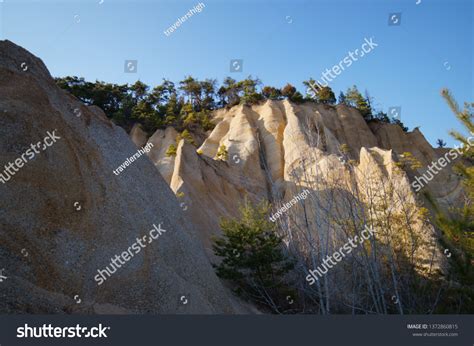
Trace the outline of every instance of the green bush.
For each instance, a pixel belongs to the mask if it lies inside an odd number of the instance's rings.
[[[170,145],[167,150],[166,155],[167,157],[176,156],[177,154],[177,149],[175,145],[174,144],[170,144]]]
[[[184,129],[176,138],[176,143],[180,143],[178,142],[182,139],[184,139],[186,143],[194,145],[196,145],[195,140],[187,129]]]
[[[219,148],[216,157],[219,159],[223,161],[227,161],[228,159],[228,152],[226,147],[223,143]]]

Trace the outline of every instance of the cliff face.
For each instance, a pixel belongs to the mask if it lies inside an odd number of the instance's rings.
[[[357,110],[341,105],[336,107],[312,104],[297,105],[287,101],[271,101],[251,107],[241,106],[215,111],[215,126],[198,148],[181,140],[173,156],[167,151],[178,135],[174,129],[159,130],[149,138],[139,127],[134,127],[130,136],[110,122],[99,108],[87,106],[57,87],[43,63],[23,49],[7,41],[1,41],[0,46],[0,166],[19,161],[21,166],[0,184],[0,269],[7,278],[0,286],[0,312],[160,313],[231,313],[251,311],[231,297],[215,275],[208,257],[212,260],[211,237],[220,234],[219,218],[238,216],[238,206],[247,197],[254,202],[265,200],[272,202],[275,212],[284,207],[277,221],[287,247],[309,255],[317,251],[317,262],[347,240],[348,224],[358,228],[370,223],[378,229],[377,238],[381,243],[394,246],[422,272],[430,268],[444,269],[445,261],[438,248],[434,228],[417,214],[423,214],[410,185],[411,180],[444,153],[433,149],[418,130],[405,134],[398,126],[376,123],[367,125]],[[444,207],[456,204],[462,193],[460,182],[448,166],[427,185],[428,192]],[[100,285],[95,278],[99,270],[110,267],[111,259],[127,251],[156,224],[167,230],[153,242],[147,244]],[[404,152],[410,152],[426,167],[406,173],[398,164]],[[149,153],[129,163],[117,174],[116,169],[148,142],[153,145]],[[51,145],[27,154],[32,145],[52,134],[57,136]],[[227,149],[227,158],[218,155],[221,146]],[[305,199],[294,200],[304,190]],[[347,288],[337,281],[343,295]]]
[[[278,221],[287,232],[287,246],[292,242],[301,246],[298,236],[291,229],[306,228],[318,242],[341,237],[345,228],[341,220],[353,219],[362,225],[368,217],[376,219],[382,214],[391,213],[398,217],[409,214],[413,221],[408,228],[421,239],[416,254],[405,254],[417,257],[420,271],[434,265],[442,270],[445,263],[437,247],[435,231],[431,225],[416,216],[420,213],[419,202],[409,184],[414,176],[423,173],[430,162],[438,159],[439,155],[429,144],[418,130],[405,134],[398,125],[375,123],[367,124],[356,109],[342,105],[335,107],[308,103],[297,105],[286,101],[267,101],[263,105],[249,106],[236,106],[229,110],[222,109],[215,112],[214,119],[216,126],[198,149],[183,141],[179,143],[176,156],[165,156],[166,148],[176,139],[176,132],[171,129],[157,131],[150,140],[156,145],[149,154],[158,169],[186,206],[186,212],[196,226],[196,230],[211,257],[210,236],[219,234],[219,217],[238,216],[238,206],[247,195],[254,202],[264,199],[273,202],[275,211],[307,188],[310,193],[307,199],[298,201]],[[441,204],[456,203],[461,191],[459,180],[448,166],[426,188]],[[424,167],[408,174],[396,164],[405,152],[410,152]],[[229,153],[226,161],[218,159],[218,150],[223,144]],[[388,233],[379,237],[389,242],[392,236]]]
[[[43,63],[23,49],[8,41],[1,41],[0,46],[0,161],[2,167],[9,162],[15,162],[32,144],[43,140],[49,131],[60,137],[51,146],[41,150],[5,183],[0,183],[0,264],[7,279],[0,285],[0,313],[24,312],[35,313],[68,312],[98,313],[233,313],[237,311],[213,270],[200,243],[172,191],[145,154],[133,162],[117,176],[113,171],[138,151],[123,129],[114,126],[99,108],[85,106],[76,99],[57,87]],[[141,237],[153,229],[153,224],[160,225],[166,231],[127,261],[100,286],[95,278],[97,271],[110,266],[111,259],[126,252]],[[29,68],[25,71],[19,67],[23,61]]]
[[[371,126],[371,127],[377,139],[378,146],[386,150],[391,149],[399,155],[405,152],[410,152],[419,160],[423,167],[417,170],[416,173],[411,175],[411,179],[416,176],[422,176],[426,171],[431,163],[436,161],[446,154],[446,149],[433,148],[426,140],[420,130],[417,128],[411,132],[405,134],[399,126],[386,124],[382,126],[376,125]],[[462,185],[458,176],[456,175],[451,166],[449,166],[439,171],[434,177],[426,186],[426,189],[440,205],[446,209],[459,204],[462,197]]]

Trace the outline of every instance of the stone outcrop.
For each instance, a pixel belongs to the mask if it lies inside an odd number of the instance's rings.
[[[177,133],[175,129],[169,126],[165,131],[161,130],[156,131],[150,138],[147,142],[153,144],[152,150],[150,151],[149,156],[152,161],[155,165],[167,183],[170,184],[173,173],[175,160],[174,156],[167,154],[167,152],[170,146],[173,145],[177,146],[176,141]]]
[[[144,146],[147,142],[147,135],[145,131],[142,128],[140,124],[135,124],[131,130],[130,132],[130,136],[133,143],[139,147],[140,147]]]

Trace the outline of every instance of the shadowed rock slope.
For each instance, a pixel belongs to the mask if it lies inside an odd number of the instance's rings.
[[[199,240],[186,220],[174,194],[146,155],[139,158],[117,176],[112,171],[138,151],[123,129],[112,124],[98,108],[85,106],[76,99],[57,87],[42,61],[9,41],[0,41],[0,167],[19,158],[32,144],[43,140],[49,130],[61,138],[30,160],[5,183],[0,183],[0,267],[7,278],[0,285],[0,313],[52,313],[73,312],[96,313],[234,313],[238,310],[215,275]],[[136,240],[149,232],[155,223],[167,231],[136,254],[99,287],[94,279],[98,270],[110,265],[111,258],[126,251]],[[25,72],[21,67],[23,61],[29,67]]]

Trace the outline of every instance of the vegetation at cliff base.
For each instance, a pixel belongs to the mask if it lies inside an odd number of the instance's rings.
[[[275,225],[268,219],[269,205],[263,202],[255,207],[246,199],[244,203],[240,208],[240,219],[222,219],[220,225],[224,236],[214,239],[213,249],[216,255],[222,258],[220,264],[214,266],[219,277],[231,282],[236,293],[260,306],[277,313],[282,311],[288,304],[287,296],[293,294],[286,282],[285,276],[293,267],[293,263],[284,255],[282,238],[275,233]]]

